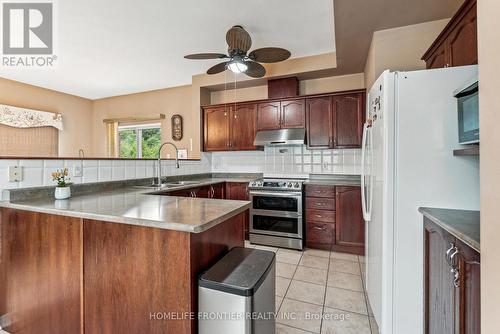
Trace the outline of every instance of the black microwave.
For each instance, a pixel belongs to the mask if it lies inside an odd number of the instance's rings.
[[[457,99],[458,121],[458,126],[459,144],[475,144],[479,143],[479,110],[478,87],[478,81],[477,78],[471,81],[470,81],[461,88],[455,91],[454,95]]]

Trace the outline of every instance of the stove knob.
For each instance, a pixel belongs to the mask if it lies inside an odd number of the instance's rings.
[[[300,188],[300,184],[299,183],[295,183],[294,186],[294,188]]]
[[[286,187],[290,188],[294,186],[293,185],[291,182],[287,182],[286,185]]]

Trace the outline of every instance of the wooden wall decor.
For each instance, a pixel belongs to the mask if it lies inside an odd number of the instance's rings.
[[[171,120],[172,132],[172,139],[176,141],[178,141],[182,139],[183,135],[183,120],[181,115],[176,114],[172,116]]]

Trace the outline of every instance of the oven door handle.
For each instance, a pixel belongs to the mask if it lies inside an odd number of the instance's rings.
[[[301,193],[281,192],[274,192],[256,191],[251,191],[249,192],[250,196],[258,195],[259,196],[279,197],[285,197],[302,198],[302,194]]]

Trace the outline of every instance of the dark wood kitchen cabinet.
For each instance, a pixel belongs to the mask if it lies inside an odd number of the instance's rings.
[[[280,129],[281,119],[280,106],[280,102],[278,101],[276,102],[271,102],[259,103],[257,107],[257,130],[271,130]]]
[[[281,101],[281,128],[305,128],[305,100],[301,99],[299,100],[295,100]]]
[[[351,92],[341,93],[329,96],[323,96],[306,99],[306,116],[307,144],[308,148],[361,148],[362,132],[365,114],[365,91],[353,91]]]
[[[423,56],[422,58],[426,63],[426,68],[437,68],[478,64],[477,33],[477,0],[466,0]]]
[[[198,187],[192,187],[178,190],[168,191],[160,194],[162,195],[168,196],[189,197],[208,198],[221,199],[225,199],[225,186],[223,182],[211,185]]]
[[[357,148],[361,147],[362,136],[365,111],[365,93],[353,93],[355,94],[338,95],[333,97],[333,147],[338,148]]]
[[[256,128],[256,114],[257,108],[256,104],[249,103],[227,106],[209,107],[203,108],[204,130],[204,151],[218,151],[241,150],[254,150],[258,149],[253,144],[255,138]]]
[[[334,250],[352,252],[358,254],[364,254],[365,232],[365,224],[362,213],[361,202],[361,188],[358,186],[335,186],[336,218],[336,225]]]
[[[364,245],[365,235],[364,222],[361,210],[361,188],[358,186],[345,186],[319,185],[307,184],[305,190],[306,243],[309,248],[323,249],[362,255],[364,254]]]
[[[259,103],[257,109],[257,130],[270,130],[292,128],[305,128],[305,103],[303,99],[294,99],[292,100],[287,100]]]
[[[480,254],[433,222],[429,218],[424,218],[424,333],[429,334],[475,334],[480,333]]]
[[[248,182],[226,182],[225,193],[225,198],[231,200],[241,200],[248,201],[249,199],[248,186]],[[245,238],[248,239],[249,235],[249,217],[248,213],[245,217]]]
[[[253,146],[254,139],[257,131],[300,128],[305,128],[307,145],[309,149],[323,148],[338,149],[361,148],[362,132],[365,115],[365,90],[353,90],[351,91],[303,96],[299,98],[276,99],[224,105],[208,106],[202,108],[204,126],[203,145],[205,151],[224,151],[255,150],[263,148]]]
[[[307,140],[307,144],[308,148],[328,148],[332,146],[332,140],[333,128],[331,123],[333,114],[332,97],[330,96],[320,97],[310,98],[306,100],[306,118]]]
[[[230,136],[229,145],[231,150],[255,150],[257,149],[253,144],[256,132],[256,112],[257,108],[256,104],[238,104],[235,106],[231,106],[231,110],[230,114],[231,118],[230,123]]]
[[[225,106],[219,107],[212,107],[204,109],[204,151],[221,151],[228,150],[229,146],[230,122],[230,112],[229,108]]]

